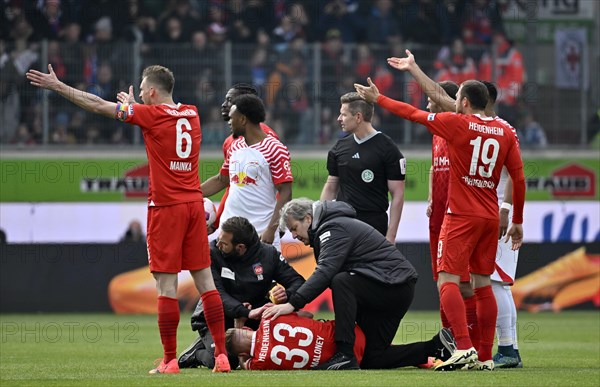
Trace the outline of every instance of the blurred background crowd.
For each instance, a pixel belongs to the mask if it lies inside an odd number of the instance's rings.
[[[404,49],[410,47],[420,65],[437,81],[475,79],[495,81],[500,91],[498,113],[518,128],[525,146],[544,147],[551,139],[538,122],[539,105],[523,97],[526,74],[521,53],[505,30],[501,12],[512,0],[395,0],[331,0],[327,1],[197,0],[1,0],[0,5],[0,97],[2,108],[0,143],[24,145],[47,144],[141,144],[141,137],[136,130],[114,121],[88,114],[55,96],[48,96],[27,86],[24,74],[30,68],[39,68],[50,62],[60,80],[109,100],[115,100],[116,93],[134,84],[137,96],[140,71],[149,64],[161,64],[173,70],[176,80],[174,95],[178,102],[198,105],[206,145],[219,145],[229,132],[219,112],[226,89],[238,82],[251,83],[258,87],[268,110],[267,122],[290,145],[329,144],[341,135],[337,121],[340,95],[353,90],[352,84],[372,77],[384,95],[407,101],[420,108],[426,107],[425,97],[409,77],[388,67],[384,58],[404,55]],[[402,122],[379,110],[374,126],[390,134],[398,143],[425,144],[430,139],[424,129]],[[406,132],[392,129],[398,125],[411,125]]]

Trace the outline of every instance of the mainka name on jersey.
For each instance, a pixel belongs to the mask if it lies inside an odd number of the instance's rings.
[[[191,162],[171,161],[170,164],[170,169],[174,171],[183,171],[187,172],[192,171],[192,164]]]
[[[264,362],[267,356],[269,348],[269,344],[270,324],[271,320],[264,320],[262,324],[262,332],[263,334],[259,352],[258,361],[262,361]]]
[[[480,179],[472,178],[468,176],[463,176],[462,178],[463,180],[467,185],[476,187],[480,188],[484,188],[495,189],[495,184],[494,182]]]
[[[173,116],[182,116],[193,117],[197,115],[197,113],[192,109],[187,109],[180,111],[172,109],[164,109],[165,112]]]
[[[504,132],[503,128],[496,127],[484,125],[473,122],[469,122],[469,130],[471,130],[487,134],[491,134],[500,136],[504,136]]]

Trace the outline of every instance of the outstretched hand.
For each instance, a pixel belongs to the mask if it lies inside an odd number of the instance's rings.
[[[511,250],[517,250],[521,247],[523,240],[523,229],[521,224],[515,224],[513,223],[509,229],[506,234],[505,242],[512,241]]]
[[[413,65],[417,65],[415,61],[414,56],[410,51],[411,50],[405,49],[407,56],[406,58],[402,58],[392,57],[387,59],[388,64],[392,67],[398,70],[403,71],[410,71]]]
[[[358,94],[369,103],[375,104],[380,94],[378,89],[376,85],[372,82],[371,77],[367,78],[369,85],[369,87],[355,83],[354,86]]]
[[[134,90],[132,85],[130,85],[129,88],[129,92],[124,92],[122,91],[117,94],[117,100],[122,104],[132,104],[136,103],[136,101],[134,95]]]
[[[48,69],[49,73],[47,74],[41,72],[33,69],[30,69],[26,74],[27,79],[29,80],[31,85],[42,88],[55,91],[58,90],[59,86],[61,83],[58,79],[53,69],[51,64],[48,64]]]

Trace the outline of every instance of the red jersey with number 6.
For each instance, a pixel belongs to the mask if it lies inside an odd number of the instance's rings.
[[[149,166],[148,206],[166,206],[181,203],[203,200],[198,172],[198,163],[202,136],[198,112],[196,106],[183,104],[171,105],[164,104],[158,105],[130,104],[132,105],[118,105],[117,110],[117,119],[140,126],[143,134]]]
[[[263,319],[253,336],[250,357],[246,364],[246,368],[250,370],[289,370],[310,369],[328,360],[334,355],[336,348],[334,340],[335,326],[335,321],[320,321],[298,316],[295,312],[291,314],[280,316],[273,320]],[[355,331],[356,338],[354,348],[355,355],[359,363],[361,362],[366,343],[364,334],[357,325]]]

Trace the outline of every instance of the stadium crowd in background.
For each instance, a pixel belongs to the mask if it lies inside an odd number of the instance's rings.
[[[125,3],[114,0],[42,0],[34,2],[12,0],[0,2],[0,97],[5,116],[0,142],[26,145],[43,143],[42,109],[39,96],[22,90],[23,76],[28,67],[41,68],[41,40],[48,39],[48,58],[60,78],[82,90],[110,99],[132,79],[134,68],[132,53],[138,53],[142,67],[157,63],[170,68],[178,75],[179,82],[174,93],[175,99],[198,105],[206,134],[204,144],[218,145],[224,138],[216,112],[219,92],[226,90],[222,73],[226,42],[233,43],[232,83],[250,82],[262,90],[270,122],[280,129],[280,137],[289,144],[330,144],[341,135],[336,122],[339,95],[352,90],[352,84],[371,73],[382,92],[394,97],[403,79],[391,74],[382,60],[409,43],[433,45],[430,54],[432,64],[439,46],[452,46],[450,55],[439,54],[435,67],[426,69],[442,78],[475,65],[485,58],[496,33],[504,33],[500,10],[501,2],[493,0],[433,2],[429,0],[377,1],[355,0],[305,1],[175,0],[130,0]],[[61,103],[54,95],[50,103],[49,142],[59,144],[131,144],[134,140],[133,132],[125,126],[86,114]],[[322,64],[319,76],[312,69],[314,54],[310,47],[311,43],[320,43]],[[314,81],[319,80],[323,88],[320,93],[322,109],[314,109]],[[425,103],[422,93],[415,93],[413,104],[422,108]],[[393,125],[393,119],[387,114],[380,119],[384,128]],[[321,130],[313,126],[316,114],[320,114]],[[461,52],[460,45],[481,45]]]

